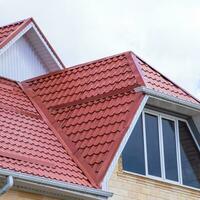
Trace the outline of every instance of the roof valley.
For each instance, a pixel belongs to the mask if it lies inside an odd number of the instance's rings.
[[[84,159],[81,158],[81,155],[79,155],[78,151],[68,137],[66,142],[65,136],[62,129],[59,126],[57,122],[51,115],[49,111],[42,104],[41,100],[35,95],[33,90],[29,87],[27,83],[23,82],[24,83],[18,83],[19,85],[30,100],[33,104],[38,112],[39,112],[43,119],[48,125],[50,129],[51,129],[66,151],[76,163],[87,177],[92,185],[97,188],[100,186],[96,184],[97,182],[95,179],[95,174],[93,173],[91,168]]]

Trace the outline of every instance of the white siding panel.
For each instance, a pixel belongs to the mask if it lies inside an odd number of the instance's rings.
[[[15,42],[12,46],[1,55],[0,56],[0,76],[1,76],[20,81],[34,77],[40,75],[47,73],[47,68],[45,68],[43,64],[33,49],[28,42],[24,37],[21,37],[20,39]]]

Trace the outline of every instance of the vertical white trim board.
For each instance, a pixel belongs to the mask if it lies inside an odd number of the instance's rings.
[[[102,182],[102,189],[104,190],[108,190],[108,183],[111,177],[116,166],[118,160],[128,140],[133,130],[138,119],[144,108],[149,97],[148,95],[145,95],[132,121],[129,128],[122,141],[110,165]]]

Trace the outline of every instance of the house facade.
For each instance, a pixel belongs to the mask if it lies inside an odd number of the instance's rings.
[[[200,198],[200,105],[199,101],[183,89],[153,68],[132,52],[127,52],[74,66],[66,68],[45,37],[34,20],[30,18],[16,23],[0,27],[0,121],[1,125],[0,134],[0,174],[1,180],[0,199],[104,199],[123,200],[136,199],[140,200],[153,199],[176,199],[183,200],[190,199],[195,200]]]

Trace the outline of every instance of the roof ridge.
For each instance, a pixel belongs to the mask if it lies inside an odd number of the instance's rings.
[[[27,20],[32,19],[32,17],[28,17],[30,18],[27,18],[13,22],[11,22],[11,23],[0,26],[0,30],[2,28],[10,27],[8,26],[16,25],[22,23]]]
[[[61,73],[68,71],[69,71],[80,68],[84,66],[85,66],[96,63],[104,61],[109,59],[116,58],[114,57],[125,55],[125,56],[132,52],[133,51],[128,51],[124,52],[105,57],[93,60],[88,62],[82,63],[75,65],[74,65],[70,67],[65,67],[64,69],[60,69],[52,72],[35,77],[34,77],[30,79],[24,80],[24,82],[29,82],[34,81],[39,79],[48,77],[49,76]]]
[[[125,53],[128,60],[130,66],[134,74],[136,70],[137,71],[137,75],[138,83],[141,85],[145,85],[145,83],[140,67],[139,68],[138,64],[135,59],[135,55],[132,51],[130,52]]]
[[[43,106],[40,105],[43,103],[41,103],[39,98],[35,95],[33,91],[26,82],[20,83],[18,82],[19,85],[30,100],[36,109],[40,114],[43,119],[47,124],[48,126],[53,132],[63,147],[71,157],[74,161],[79,167],[86,176],[92,185],[97,188],[99,185],[97,183],[95,175],[90,168],[90,166],[83,160],[79,154],[77,149],[69,139],[68,137],[67,142],[63,140],[64,135],[56,120],[52,117],[48,110]]]
[[[149,66],[152,70],[160,74],[163,78],[167,80],[177,87],[183,91],[188,95],[198,102],[200,103],[200,100],[194,96],[189,92],[180,86],[165,75],[161,72],[159,71],[155,68],[147,63],[145,60],[138,56],[134,53],[132,54],[136,56],[135,57],[145,64]],[[142,73],[143,78],[144,80],[144,77]],[[140,69],[141,69],[141,68],[139,65]]]

